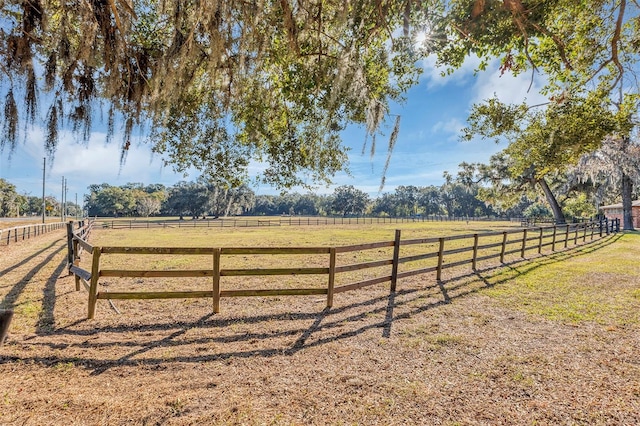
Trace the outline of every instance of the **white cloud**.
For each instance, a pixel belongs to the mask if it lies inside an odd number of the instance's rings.
[[[457,86],[461,86],[472,83],[472,94],[470,98],[470,104],[483,101],[496,95],[505,103],[519,103],[525,100],[530,104],[536,104],[546,102],[546,98],[540,94],[540,90],[546,83],[546,79],[538,73],[533,74],[533,84],[531,71],[515,76],[508,72],[502,74],[499,68],[499,61],[495,60],[488,64],[485,71],[477,71],[481,63],[481,58],[474,55],[467,57],[461,67],[455,70],[452,74],[442,76],[442,72],[446,71],[446,67],[436,66],[436,59],[433,55],[422,60],[423,73],[422,77],[426,82],[427,90],[452,84]]]
[[[120,164],[120,147],[117,142],[119,135],[114,135],[114,143],[107,145],[105,134],[97,132],[92,133],[89,141],[85,144],[78,142],[76,136],[67,131],[62,131],[53,161],[47,160],[46,178],[48,183],[47,193],[57,193],[57,183],[63,175],[67,180],[70,193],[85,193],[88,185],[106,182],[112,185],[122,185],[129,182],[160,183],[171,185],[185,177],[164,166],[160,157],[152,153],[149,147],[137,141],[131,144],[124,164]],[[39,193],[37,186],[41,186],[41,180],[34,177],[42,173],[42,159],[47,156],[44,147],[45,134],[42,128],[36,127],[29,130],[24,142],[18,146],[10,161],[3,165],[3,175],[11,176],[11,180],[27,175],[33,176],[31,185],[23,189],[28,192]],[[194,179],[199,174],[194,170],[190,170],[188,179]]]
[[[451,141],[458,140],[462,129],[466,126],[462,121],[457,118],[451,118],[446,121],[438,121],[431,129],[432,134],[441,134],[448,135],[446,138],[447,141]]]
[[[427,89],[444,86],[448,84],[462,85],[473,79],[481,62],[480,58],[474,55],[467,57],[461,67],[455,70],[451,75],[441,75],[446,72],[446,67],[436,66],[436,59],[433,54],[421,61],[423,71],[422,78],[427,82]]]
[[[546,97],[540,94],[540,90],[546,82],[544,78],[538,74],[534,74],[533,84],[531,80],[532,76],[530,72],[521,74],[517,76],[507,73],[501,74],[498,61],[494,61],[484,72],[478,74],[473,87],[472,92],[471,103],[478,103],[497,96],[502,102],[516,104],[525,101],[530,105],[540,104],[547,101]]]

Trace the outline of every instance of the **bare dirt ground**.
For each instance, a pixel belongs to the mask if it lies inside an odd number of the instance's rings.
[[[87,292],[75,290],[73,279],[65,274],[65,238],[62,232],[0,249],[0,307],[16,310],[8,339],[0,349],[0,425],[193,424],[297,425],[318,424],[400,425],[455,424],[599,424],[640,425],[640,337],[637,323],[598,321],[563,322],[512,308],[487,294],[489,290],[513,284],[494,280],[497,269],[457,277],[447,276],[439,286],[431,275],[399,281],[397,293],[391,295],[385,285],[337,295],[332,310],[324,310],[325,299],[318,296],[234,299],[223,304],[223,313],[212,315],[210,300],[118,301],[119,316],[102,300],[95,320],[86,320]],[[579,254],[581,261],[597,264],[600,253],[616,243],[612,240],[597,250]],[[546,263],[570,262],[565,256],[548,256]]]

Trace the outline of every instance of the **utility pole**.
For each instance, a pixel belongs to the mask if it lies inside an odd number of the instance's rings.
[[[46,213],[46,207],[45,190],[45,186],[46,166],[46,157],[44,157],[43,160],[43,169],[42,190],[42,221],[43,225],[45,223]]]
[[[61,222],[64,222],[64,195],[65,189],[64,191],[65,182],[64,175],[62,178],[62,189],[60,206],[60,210]]]
[[[64,209],[65,221],[67,220],[68,212],[67,208],[68,200],[68,190],[67,179],[65,179],[64,184],[64,201],[65,199]]]

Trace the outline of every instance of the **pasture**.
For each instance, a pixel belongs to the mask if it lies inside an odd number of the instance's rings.
[[[617,234],[557,253],[528,253],[526,262],[512,256],[502,266],[498,262],[482,263],[475,273],[466,268],[447,270],[439,283],[429,274],[399,280],[394,294],[387,283],[337,295],[333,309],[326,309],[324,296],[255,297],[225,300],[220,313],[212,314],[210,299],[124,300],[115,302],[120,314],[103,301],[94,320],[86,320],[86,290],[76,292],[73,279],[65,274],[65,234],[54,234],[1,249],[0,308],[13,307],[15,314],[8,340],[0,349],[1,424],[278,424],[637,424],[640,420],[640,269],[637,262],[640,233]],[[176,230],[99,229],[90,238],[94,245],[187,247],[312,246],[351,244],[393,239],[394,229],[402,229],[403,237],[431,237],[504,229],[509,223],[439,222],[410,224]],[[159,258],[129,258],[112,256],[112,267],[194,267],[211,259],[194,257]],[[107,279],[106,289],[200,287],[197,279]],[[298,285],[302,277],[275,278],[279,285]],[[239,264],[256,262],[253,257],[234,259]],[[283,258],[277,261],[287,265],[302,259]],[[233,285],[259,285],[239,278]]]

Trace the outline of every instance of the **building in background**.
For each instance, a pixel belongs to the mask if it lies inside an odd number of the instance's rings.
[[[619,219],[621,224],[623,221],[623,207],[621,202],[617,204],[609,205],[601,207],[601,210],[605,217],[609,219]],[[632,202],[632,221],[634,228],[640,228],[640,199]]]

